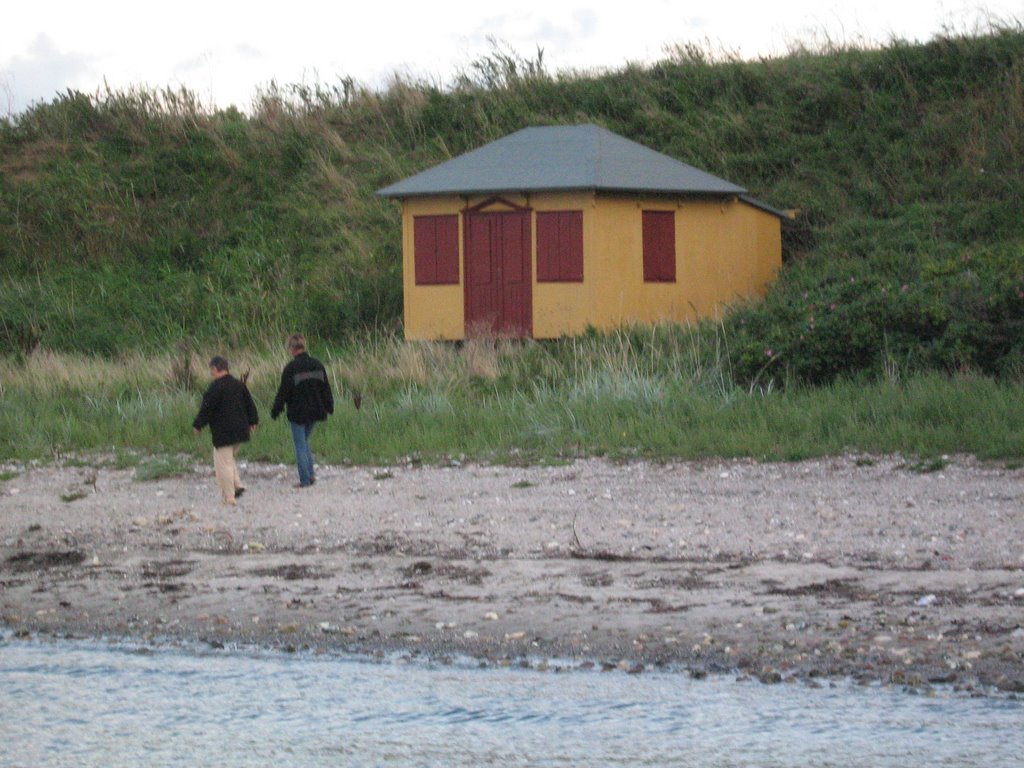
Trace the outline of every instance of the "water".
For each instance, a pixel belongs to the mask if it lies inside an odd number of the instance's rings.
[[[849,685],[813,690],[803,686],[766,686],[723,678],[694,681],[679,673],[627,674],[574,671],[566,674],[423,664],[375,663],[347,658],[169,650],[144,651],[93,644],[0,642],[0,766],[299,766],[753,766],[1020,766],[1024,757],[1024,703],[1005,699],[970,699],[946,691],[933,698]]]

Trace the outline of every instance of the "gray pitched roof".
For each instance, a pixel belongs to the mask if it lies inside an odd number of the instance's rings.
[[[741,195],[745,189],[592,124],[585,125],[526,128],[379,190],[377,195],[396,198],[441,194],[485,194],[569,190],[726,195]]]

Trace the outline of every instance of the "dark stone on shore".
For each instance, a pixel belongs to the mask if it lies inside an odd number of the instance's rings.
[[[781,673],[775,670],[771,670],[762,673],[758,678],[762,684],[773,685],[782,683],[783,679]]]
[[[407,578],[419,575],[429,574],[434,569],[431,563],[427,561],[418,561],[407,567],[408,568],[401,569],[401,573]]]
[[[1003,692],[1014,693],[1024,693],[1024,679],[1019,679],[1015,680],[1001,680],[997,685],[998,689]]]

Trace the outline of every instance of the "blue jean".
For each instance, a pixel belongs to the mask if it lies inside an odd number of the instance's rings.
[[[314,461],[309,442],[310,437],[315,427],[315,422],[300,424],[289,421],[295,449],[300,485],[309,486],[315,481],[314,468]]]

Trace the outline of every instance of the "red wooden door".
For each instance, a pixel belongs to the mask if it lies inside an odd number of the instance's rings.
[[[466,212],[465,217],[465,328],[467,336],[492,335],[522,337],[532,336],[532,287],[530,211],[506,212]]]

